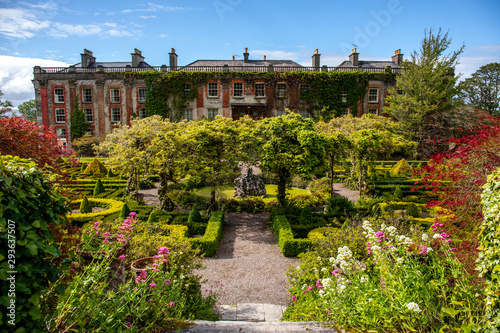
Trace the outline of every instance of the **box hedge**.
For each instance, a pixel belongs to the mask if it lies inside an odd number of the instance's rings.
[[[208,222],[204,236],[201,238],[187,238],[191,243],[193,247],[196,247],[200,249],[200,253],[205,255],[207,257],[212,257],[216,256],[219,242],[222,236],[222,230],[224,223],[224,212],[214,212],[210,218]]]
[[[108,216],[112,214],[119,213],[124,203],[121,201],[111,199],[97,198],[88,198],[88,201],[91,203],[92,207],[99,207],[107,209],[99,212],[92,212],[84,214],[71,214],[67,215],[68,220],[74,223],[78,224],[82,224],[86,222],[90,221],[94,219],[98,220],[103,219]],[[79,200],[72,201],[72,203],[79,206],[83,199],[77,199]]]
[[[299,254],[305,252],[309,250],[312,244],[311,240],[307,239],[296,239],[294,238],[291,226],[287,219],[284,215],[275,215],[273,218],[273,227],[276,233],[278,239],[278,243],[281,249],[282,254],[286,257],[295,257]]]

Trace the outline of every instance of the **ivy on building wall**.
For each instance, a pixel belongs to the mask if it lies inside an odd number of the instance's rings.
[[[368,73],[360,71],[350,72],[337,71],[331,72],[305,72],[295,71],[279,73],[273,72],[237,72],[179,71],[161,72],[153,70],[144,72],[126,73],[126,76],[135,76],[143,78],[147,87],[146,116],[160,115],[173,121],[179,121],[182,117],[185,108],[198,97],[198,87],[206,85],[210,80],[218,80],[222,83],[230,83],[232,79],[263,80],[267,87],[274,87],[274,100],[286,100],[277,96],[276,84],[282,82],[287,83],[288,89],[297,91],[297,105],[286,105],[283,101],[281,106],[293,109],[303,107],[301,101],[305,102],[307,110],[315,118],[326,120],[339,116],[350,106],[356,107],[359,100],[363,99],[367,91],[368,81],[373,80],[394,81],[395,75],[389,72],[383,73]],[[300,91],[300,84],[308,85],[308,89]],[[190,89],[186,89],[186,84],[189,84]]]

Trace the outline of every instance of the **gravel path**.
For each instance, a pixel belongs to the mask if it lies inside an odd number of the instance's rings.
[[[359,196],[359,191],[353,190],[347,188],[341,183],[334,183],[334,189],[336,194],[338,195],[347,197],[351,201],[355,202],[359,199],[360,195]]]
[[[285,272],[290,265],[298,265],[300,261],[296,258],[286,258],[282,255],[278,246],[276,236],[272,234],[271,228],[265,224],[269,214],[226,213],[225,218],[227,223],[223,230],[223,236],[220,242],[217,257],[203,259],[206,268],[197,272],[209,281],[202,286],[204,291],[223,284],[219,289],[219,305],[227,305],[241,303],[267,303],[281,305],[287,305],[289,298],[286,287],[288,283]]]
[[[154,188],[148,189],[138,190],[139,195],[139,199],[140,197],[144,201],[146,205],[156,206],[157,207],[159,202],[158,197],[158,188],[160,184],[159,182],[154,184],[155,186]]]

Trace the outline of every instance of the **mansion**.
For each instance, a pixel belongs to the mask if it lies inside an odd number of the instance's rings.
[[[367,61],[359,60],[359,55],[354,48],[348,59],[336,67],[321,66],[318,50],[312,55],[312,66],[307,67],[290,60],[268,60],[265,55],[262,60],[251,60],[246,48],[242,60],[237,60],[233,55],[233,60],[198,60],[185,66],[177,66],[178,56],[173,48],[169,54],[169,66],[152,66],[147,63],[140,50],[135,49],[130,62],[99,62],[90,50],[85,50],[81,55],[81,62],[72,66],[60,68],[43,68],[39,66],[34,67],[34,83],[38,124],[54,129],[64,146],[70,140],[70,115],[74,108],[77,95],[86,120],[90,125],[88,130],[91,135],[103,137],[120,125],[128,125],[133,117],[146,118],[146,95],[147,89],[143,76],[130,74],[146,71],[155,71],[166,73],[173,71],[233,72],[234,75],[211,79],[205,84],[194,87],[189,83],[185,84],[186,93],[197,90],[197,98],[189,102],[183,113],[183,119],[213,118],[217,115],[237,119],[245,115],[255,118],[279,116],[287,108],[306,117],[310,116],[308,103],[301,98],[303,92],[309,90],[309,85],[266,81],[262,75],[251,76],[238,74],[244,72],[258,73],[313,72],[354,72],[381,73],[368,81],[366,95],[344,109],[341,114],[359,116],[365,113],[384,115],[383,110],[388,87],[395,84],[394,73],[398,73],[404,56],[398,49],[389,61]],[[339,99],[346,103],[348,91],[343,91]]]

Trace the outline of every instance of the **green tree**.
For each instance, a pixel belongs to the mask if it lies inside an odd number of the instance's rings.
[[[6,113],[11,111],[13,106],[12,102],[7,100],[5,101],[1,101],[0,99],[0,117],[1,117]],[[0,97],[2,97],[4,95],[2,91],[0,89]]]
[[[85,115],[83,111],[80,107],[79,98],[77,94],[75,97],[74,108],[71,114],[70,119],[70,128],[72,140],[80,138],[84,136],[90,124],[85,120]]]
[[[325,162],[325,136],[317,132],[311,119],[304,118],[295,113],[289,113],[280,117],[270,118],[266,118],[260,121],[256,129],[256,136],[260,141],[259,146],[259,154],[260,166],[264,171],[276,174],[278,179],[278,189],[277,198],[281,206],[286,206],[286,189],[290,183],[291,179],[293,175],[298,175],[302,177],[308,177],[315,168],[322,166]]]
[[[490,112],[490,114],[496,117],[500,116],[500,63],[491,63],[480,67],[470,78],[468,78],[459,85],[460,92],[458,97],[466,104]]]
[[[34,99],[31,99],[20,104],[18,107],[19,112],[26,117],[26,119],[36,122],[37,118],[36,117],[36,103]]]
[[[452,134],[454,121],[459,115],[458,109],[453,109],[452,100],[457,93],[456,84],[458,78],[453,74],[458,61],[459,55],[463,52],[464,46],[453,52],[445,54],[452,41],[448,36],[448,32],[444,33],[440,28],[436,34],[432,29],[426,32],[419,51],[413,51],[410,61],[403,61],[402,72],[396,77],[396,86],[388,89],[389,94],[384,111],[403,125],[404,131],[410,139],[418,142],[420,150],[427,140],[448,138]]]

